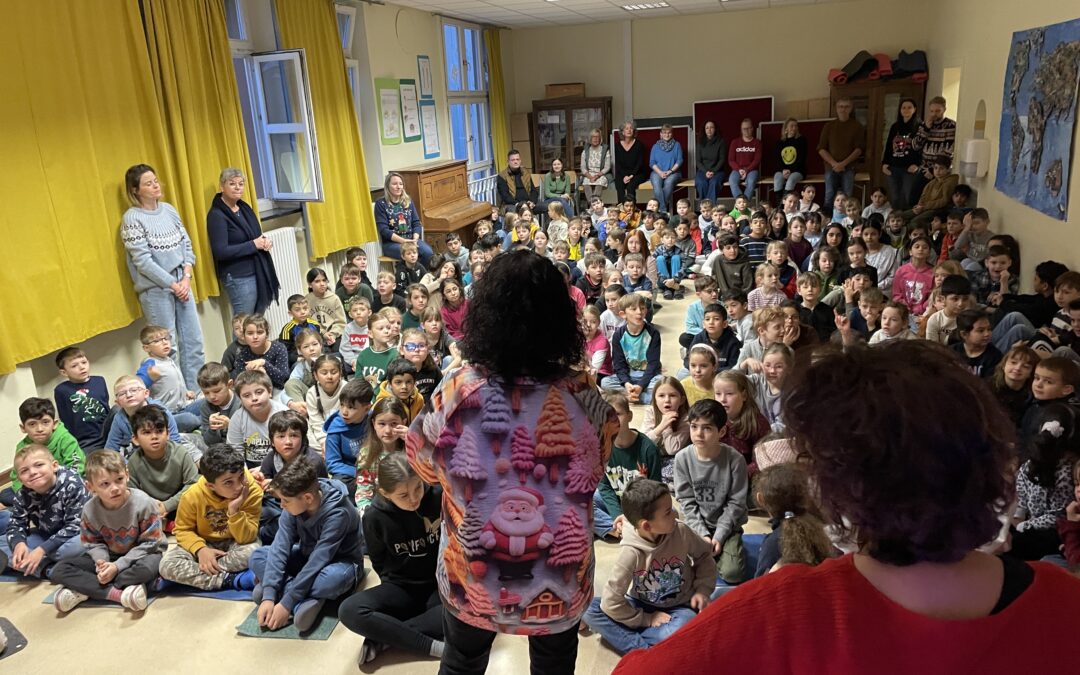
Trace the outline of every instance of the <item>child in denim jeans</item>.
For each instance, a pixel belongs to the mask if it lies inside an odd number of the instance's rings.
[[[623,492],[620,501],[624,516],[634,527],[624,527],[619,556],[601,598],[593,600],[583,620],[623,655],[632,650],[652,647],[673,634],[707,606],[716,580],[716,567],[711,561],[713,546],[676,518],[670,493],[664,483],[640,477],[630,483]]]
[[[654,251],[654,256],[656,260],[658,277],[665,299],[682,298],[684,294],[680,284],[683,258],[682,249],[676,245],[676,234],[671,228],[663,228],[660,232],[661,243]]]

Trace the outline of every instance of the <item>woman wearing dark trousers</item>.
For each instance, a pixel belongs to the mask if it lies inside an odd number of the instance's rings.
[[[245,191],[245,177],[238,168],[225,168],[220,175],[220,191],[213,199],[207,218],[207,230],[216,269],[222,287],[228,294],[233,315],[246,314],[260,314],[277,299],[280,286],[271,256],[272,241],[263,233],[257,217],[252,208],[242,199]]]
[[[636,125],[631,121],[627,121],[621,126],[620,139],[616,144],[614,156],[615,162],[614,168],[615,184],[618,200],[620,204],[629,199],[635,199],[637,187],[649,179],[649,171],[646,165],[646,156],[643,143],[636,139]]]
[[[423,481],[443,487],[442,516],[443,541],[436,575],[443,606],[444,645],[440,673],[484,673],[496,633],[528,636],[532,672],[557,675],[575,672],[579,623],[594,595],[592,542],[593,496],[619,426],[613,410],[601,399],[591,376],[574,370],[583,357],[583,339],[575,305],[560,274],[549,260],[524,249],[494,257],[475,288],[460,347],[469,364],[446,377],[410,428],[405,444],[408,461]]]

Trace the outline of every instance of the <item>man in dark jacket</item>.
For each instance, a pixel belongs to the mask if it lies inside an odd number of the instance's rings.
[[[500,203],[504,206],[512,206],[516,207],[525,203],[532,210],[539,198],[538,187],[534,185],[530,171],[523,167],[520,152],[512,148],[507,155],[508,167],[498,174],[496,185]]]

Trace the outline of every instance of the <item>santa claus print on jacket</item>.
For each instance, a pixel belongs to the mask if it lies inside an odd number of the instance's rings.
[[[593,596],[592,497],[603,472],[618,425],[614,412],[600,398],[593,383],[584,377],[551,383],[520,379],[511,385],[490,382],[476,368],[464,367],[433,395],[429,406],[413,422],[406,443],[410,461],[423,481],[443,486],[443,528],[437,578],[444,605],[458,619],[479,628],[528,635],[556,634],[576,626]]]

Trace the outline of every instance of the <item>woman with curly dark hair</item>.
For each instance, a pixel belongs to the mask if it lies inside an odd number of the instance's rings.
[[[428,406],[413,422],[406,443],[409,461],[423,481],[443,486],[443,549],[436,572],[444,606],[445,648],[441,655],[444,672],[481,673],[486,669],[491,645],[497,632],[529,636],[533,672],[573,673],[576,656],[578,623],[593,597],[592,500],[620,425],[614,412],[602,399],[590,375],[573,370],[583,359],[584,337],[563,277],[550,261],[526,249],[496,255],[474,286],[460,346],[467,365],[449,374],[431,396]]]
[[[791,564],[728,593],[668,640],[647,651],[628,654],[615,673],[701,672],[702,664],[723,662],[725,672],[797,673],[980,673],[1055,672],[1071,668],[1069,650],[1002,648],[1002,639],[1014,645],[1068,644],[1080,602],[1080,584],[1054,565],[999,558],[979,550],[1000,532],[1014,493],[1015,432],[990,391],[943,347],[923,341],[897,341],[876,347],[821,352],[794,377],[785,393],[783,415],[797,449],[809,458],[806,466],[826,521],[839,525],[858,544],[857,552],[811,567]]]

